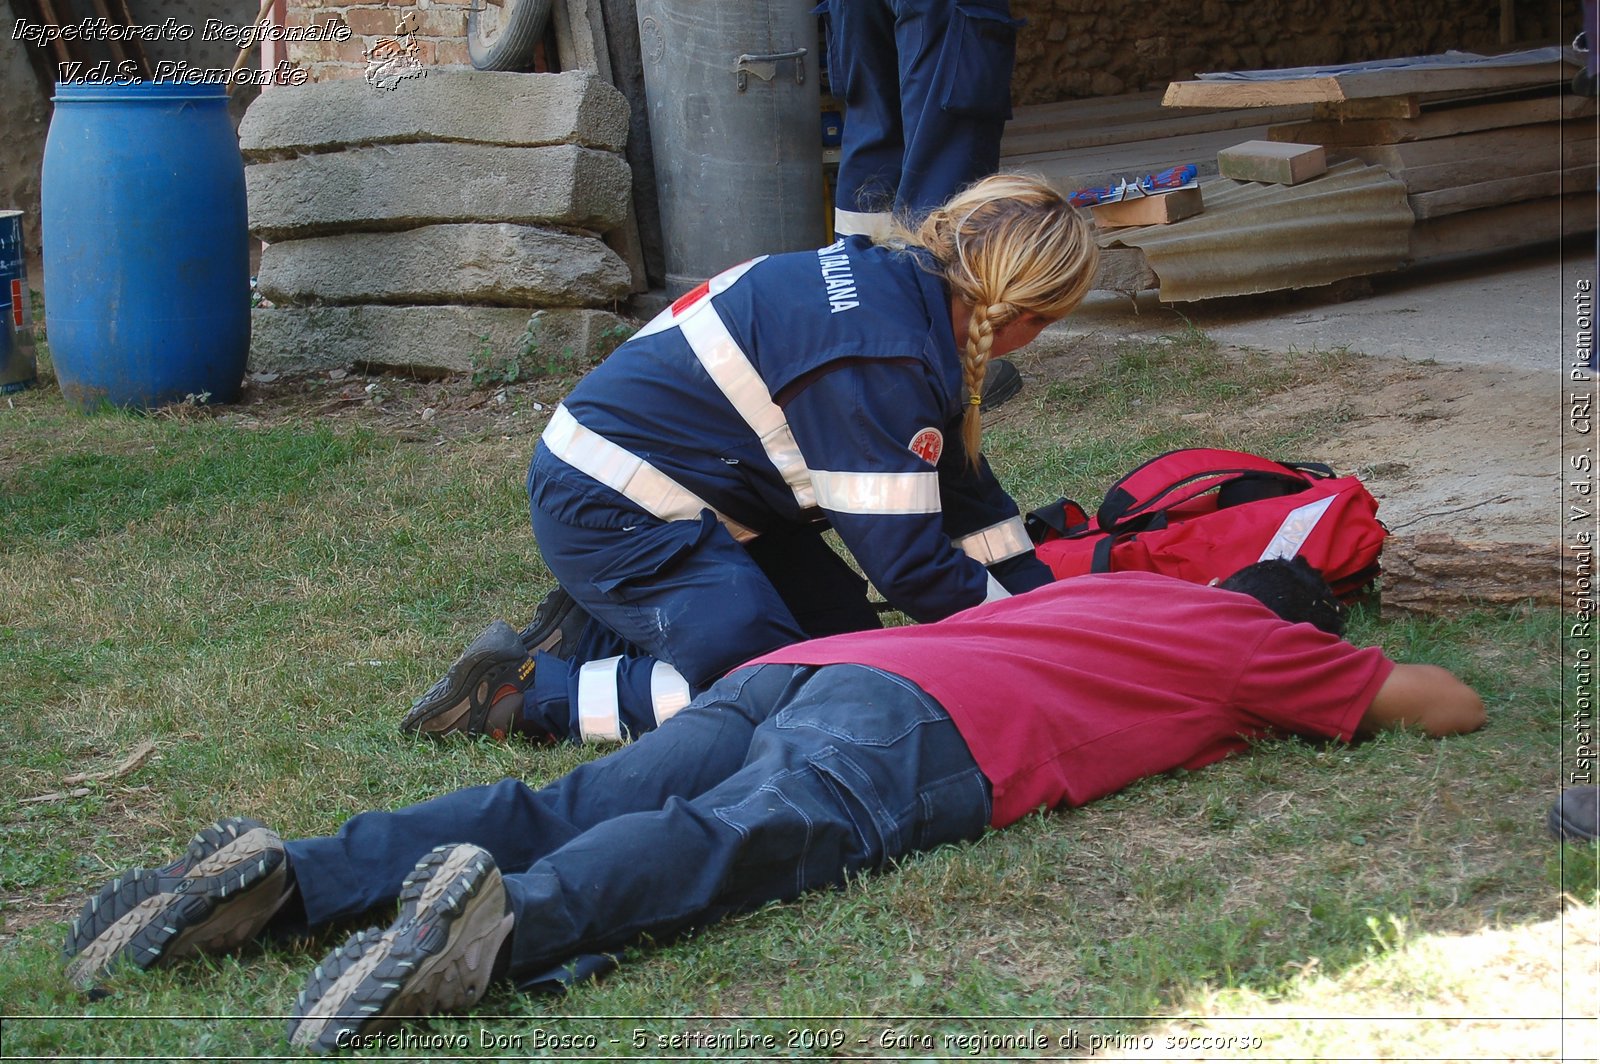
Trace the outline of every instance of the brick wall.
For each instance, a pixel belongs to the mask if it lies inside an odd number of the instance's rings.
[[[290,0],[286,7],[286,22],[291,27],[310,26],[341,18],[352,33],[346,41],[289,42],[286,46],[288,60],[309,70],[312,80],[321,81],[363,76],[365,68],[364,52],[381,38],[395,36],[397,20],[409,13],[416,24],[413,37],[418,46],[418,59],[429,68],[471,68],[465,38],[467,10],[472,0],[392,0],[388,2],[342,3],[325,0]]]

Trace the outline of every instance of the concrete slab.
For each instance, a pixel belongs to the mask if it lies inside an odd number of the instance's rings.
[[[259,273],[259,291],[276,304],[452,304],[522,307],[604,306],[627,297],[631,278],[626,264],[599,239],[534,227],[499,223],[426,226],[397,233],[358,233],[273,243],[263,251]]]
[[[253,371],[301,372],[353,366],[394,368],[423,375],[474,374],[510,381],[559,374],[596,364],[633,331],[633,326],[609,311],[572,308],[536,311],[531,317],[526,309],[458,306],[370,306],[257,308],[253,311],[249,368]]]
[[[258,162],[359,145],[432,141],[468,142],[514,146],[537,146],[572,143],[603,150],[621,151],[628,137],[628,103],[621,93],[598,77],[582,71],[540,74],[429,70],[429,76],[408,81],[397,91],[376,91],[361,78],[275,88],[252,103],[240,126],[241,149],[247,161]]]
[[[571,145],[525,148],[465,144],[419,143],[367,147],[247,166],[245,174],[251,233],[268,242],[349,232],[407,229],[429,224],[463,222],[504,222],[566,226],[604,232],[619,226],[626,216],[632,177],[622,156]]]
[[[1049,331],[1067,336],[1098,332],[1130,336],[1157,336],[1191,324],[1224,343],[1278,352],[1347,349],[1372,356],[1552,372],[1564,347],[1563,328],[1571,332],[1570,300],[1581,277],[1595,283],[1595,247],[1585,238],[1559,248],[1548,246],[1498,259],[1469,259],[1372,278],[1370,295],[1351,299],[1316,290],[1272,296],[1163,306],[1151,291],[1134,298],[1094,292],[1075,313]]]

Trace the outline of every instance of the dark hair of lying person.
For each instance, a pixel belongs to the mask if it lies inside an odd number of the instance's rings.
[[[1273,559],[1246,566],[1218,584],[1220,588],[1246,594],[1260,601],[1281,618],[1292,623],[1304,622],[1335,636],[1344,635],[1345,609],[1317,569],[1299,556],[1289,560]]]

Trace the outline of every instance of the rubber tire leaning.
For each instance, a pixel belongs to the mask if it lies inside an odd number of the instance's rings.
[[[525,71],[532,68],[535,45],[543,33],[550,14],[552,0],[503,0],[497,5],[493,5],[492,0],[482,0],[468,11],[466,36],[472,65],[476,70],[495,71]],[[492,41],[484,39],[483,16],[491,5],[499,7],[500,31]]]

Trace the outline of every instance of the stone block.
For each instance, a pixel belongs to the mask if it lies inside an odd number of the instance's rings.
[[[1288,144],[1269,141],[1248,141],[1219,151],[1217,157],[1220,176],[1236,180],[1293,185],[1325,173],[1327,169],[1324,148],[1319,145]]]
[[[536,311],[528,320],[517,353],[518,362],[523,376],[551,376],[589,368],[599,363],[637,330],[636,324],[608,311],[589,309],[551,309]]]
[[[587,309],[541,310],[530,319],[527,309],[450,306],[376,306],[259,308],[253,311],[249,367],[251,371],[302,372],[358,365],[396,369],[428,376],[469,373],[503,381],[561,374],[593,366],[634,330],[633,324],[607,311]]]
[[[572,145],[520,148],[467,144],[427,143],[367,147],[248,166],[245,173],[251,232],[269,242],[345,232],[399,230],[441,223],[479,222],[558,225],[604,231],[617,227],[626,217],[631,187],[630,170],[621,156]]]
[[[275,242],[263,250],[259,270],[259,291],[277,304],[452,304],[520,307],[603,306],[627,297],[632,275],[620,257],[597,238],[509,223],[430,225],[401,232],[352,234]]]
[[[262,94],[247,112],[239,128],[241,148],[250,163],[356,146],[437,141],[463,142],[529,147],[571,143],[606,151],[621,151],[627,140],[630,119],[627,101],[614,87],[586,71],[551,74],[430,70],[426,76],[408,79],[392,90],[378,90],[360,80],[343,80],[279,87]]]

